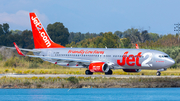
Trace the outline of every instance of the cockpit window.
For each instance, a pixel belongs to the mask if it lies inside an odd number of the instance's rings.
[[[166,55],[159,55],[160,58],[168,58],[170,56]]]
[[[164,55],[165,58],[170,57],[168,55]]]

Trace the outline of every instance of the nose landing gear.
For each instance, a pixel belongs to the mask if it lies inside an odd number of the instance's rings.
[[[157,71],[156,75],[159,76],[161,75],[161,72],[159,71]]]
[[[168,68],[164,68],[157,70],[157,71],[156,75],[159,76],[161,75],[161,72],[159,71],[166,71],[167,69]]]

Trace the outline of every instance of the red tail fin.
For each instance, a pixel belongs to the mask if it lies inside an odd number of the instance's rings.
[[[30,17],[31,24],[33,35],[35,48],[37,49],[38,48],[65,48],[65,47],[55,43],[51,40],[49,36],[42,25],[40,21],[36,15],[35,13],[29,13]]]

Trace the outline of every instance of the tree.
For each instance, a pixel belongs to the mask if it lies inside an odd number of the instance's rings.
[[[125,31],[124,31],[123,35],[124,33],[123,37],[124,35],[124,38],[129,38],[132,42],[133,43],[141,42],[140,33],[138,30],[139,29],[130,28],[132,29],[129,29]]]
[[[30,49],[34,48],[34,44],[32,32],[31,30],[24,30],[21,35],[21,39],[23,40],[18,41],[21,43],[18,43],[22,45],[22,48],[32,48]]]
[[[141,42],[143,43],[148,40],[149,42],[150,38],[150,37],[147,30],[143,30],[145,31],[142,31],[141,36]]]
[[[119,38],[123,38],[123,32],[119,31],[115,31],[114,34],[118,36]]]
[[[0,36],[4,34],[3,27],[1,23],[0,26]]]
[[[22,31],[20,30],[11,30],[11,32],[14,36],[14,34],[18,34],[21,35],[22,33]]]
[[[108,48],[117,48],[119,46],[118,43],[118,37],[114,34],[111,33],[113,32],[107,32],[109,33],[105,33],[103,34],[103,38],[102,42],[105,48],[106,45]]]
[[[49,35],[52,39],[53,41],[60,44],[64,46],[67,44],[68,44],[68,40],[69,34],[68,29],[64,27],[63,23],[57,22],[53,23],[55,24],[48,24],[47,29],[47,31]]]
[[[4,22],[2,27],[3,27],[4,34],[8,34],[9,32],[9,24],[5,23]]]
[[[122,38],[124,39],[120,39],[120,40],[122,44],[121,43],[122,46],[120,47],[127,48],[131,48],[132,47],[131,40],[128,38]]]
[[[155,33],[149,33],[150,40],[153,40],[154,42],[158,40],[159,39],[159,35]]]
[[[11,41],[10,39],[10,41],[8,40],[9,36],[10,34],[11,36],[11,32],[9,30],[9,24],[5,23],[4,22],[2,26],[0,23],[0,45],[3,45],[8,46],[8,43],[12,42]]]

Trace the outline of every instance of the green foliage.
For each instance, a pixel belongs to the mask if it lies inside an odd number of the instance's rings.
[[[79,82],[79,80],[75,77],[69,77],[67,80],[74,84],[80,83]]]
[[[121,39],[120,40],[122,49],[123,48],[131,48],[132,46],[131,42],[129,38],[123,38]]]
[[[38,87],[36,88],[41,88],[43,86],[40,84],[35,85]]]
[[[150,39],[154,41],[154,42],[158,40],[160,38],[158,34],[154,33],[149,33],[149,35]]]
[[[23,48],[30,48],[30,49],[34,48],[34,43],[33,38],[32,31],[28,30],[24,30],[20,36],[21,39],[20,39],[14,42],[18,42],[16,43]],[[14,34],[17,36],[18,38],[18,34]]]
[[[31,64],[32,66],[31,67],[35,66],[36,68],[38,66],[37,63],[43,63],[44,61],[42,59],[38,58],[26,57],[25,56],[25,60],[33,63]],[[32,52],[28,52],[27,55],[33,55],[33,53]]]
[[[18,34],[21,35],[22,33],[22,31],[20,30],[11,30],[11,32],[14,36],[14,34]]]
[[[7,60],[7,61],[5,62],[4,67],[17,67],[17,66],[20,66],[21,64],[20,64],[20,59],[18,57],[13,57]],[[24,65],[22,64],[22,65]]]
[[[9,32],[9,24],[5,23],[3,23],[2,29],[3,27],[4,34],[8,34]]]
[[[1,53],[0,54],[0,61],[3,60],[3,57]]]
[[[180,63],[180,52],[176,58],[175,57],[176,63]]]
[[[37,62],[30,62],[28,69],[29,68],[38,68],[39,66]]]
[[[28,81],[25,81],[24,84],[26,86],[28,86],[32,84]]]
[[[31,48],[35,47],[32,45],[34,45],[32,37],[32,32],[29,30],[20,31],[18,30],[12,31],[14,30],[9,31],[9,27],[8,26],[10,25],[6,24],[4,26],[6,28],[1,28],[3,27],[1,24],[0,27],[0,38],[1,42],[0,40],[0,45],[9,46],[13,46],[13,42],[16,42],[20,47],[25,48]]]
[[[63,23],[57,22],[53,23],[55,24],[49,24],[47,27],[47,31],[49,35],[52,39],[53,41],[60,44],[64,46],[69,43],[68,42],[69,33],[68,29],[64,27]]]
[[[67,46],[78,47],[82,47],[87,48],[85,47],[92,48],[105,48],[105,46],[109,48],[117,48],[119,45],[118,41],[118,37],[114,34],[111,33],[113,32],[106,32],[108,33],[103,33],[102,36],[98,36],[94,38],[90,39],[86,39],[79,42],[75,44],[75,42],[73,42],[67,45]]]
[[[174,65],[169,68],[171,68],[176,69],[177,67],[177,63],[174,64]]]
[[[83,34],[80,32],[75,32],[77,33],[72,32],[71,31],[68,39],[70,44],[71,43],[74,42],[75,43],[79,42],[83,40],[90,39],[94,38],[98,36],[102,36],[102,33],[98,34],[94,33],[88,33],[90,32]]]
[[[118,42],[118,37],[114,34],[111,32],[107,32],[109,33],[104,33],[103,36],[103,40],[102,41],[103,45],[108,47],[109,48],[117,48],[119,46],[117,40]]]
[[[7,69],[5,69],[5,71],[7,74],[9,70]]]
[[[19,70],[15,72],[18,74],[22,74],[22,72],[23,71]]]

